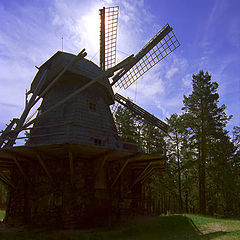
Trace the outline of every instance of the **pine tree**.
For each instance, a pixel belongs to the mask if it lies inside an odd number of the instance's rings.
[[[219,96],[217,92],[218,84],[215,82],[211,82],[211,75],[207,72],[205,73],[201,70],[198,75],[193,75],[192,84],[193,82],[193,91],[188,97],[184,95],[184,99],[183,101],[184,105],[183,110],[185,110],[185,116],[186,124],[190,138],[189,138],[195,151],[198,164],[198,172],[199,194],[199,212],[202,214],[206,214],[206,164],[209,162],[211,149],[218,140],[223,132],[226,125],[231,118],[227,116],[225,112],[226,105],[218,106],[219,100]]]
[[[136,122],[136,117],[131,111],[124,107],[120,106],[119,105],[114,116],[115,117],[115,121],[118,132],[122,141],[130,142],[133,143],[137,143],[138,141],[138,132]]]
[[[170,127],[169,129],[168,148],[168,156],[170,156],[174,158],[176,163],[177,178],[179,206],[180,213],[181,212],[183,211],[182,188],[182,171],[181,173],[182,164],[181,153],[180,153],[183,141],[184,136],[184,132],[182,120],[181,116],[180,116],[176,114],[172,114],[170,118],[168,119],[167,120]]]
[[[165,154],[165,147],[164,136],[160,129],[148,123],[146,120],[142,119],[139,121],[138,128],[140,133],[141,139],[141,149],[146,153],[152,153]]]

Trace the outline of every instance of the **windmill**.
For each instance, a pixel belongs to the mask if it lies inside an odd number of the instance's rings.
[[[119,199],[123,192],[129,192],[141,194],[141,183],[152,174],[154,170],[163,168],[166,156],[140,153],[131,144],[122,142],[119,138],[109,106],[116,101],[143,118],[166,133],[168,125],[126,98],[117,93],[113,92],[112,86],[127,88],[146,72],[173,51],[180,45],[171,27],[167,24],[135,55],[131,55],[116,65],[116,43],[118,16],[118,7],[100,8],[100,67],[85,58],[86,54],[85,48],[77,55],[59,51],[43,64],[39,68],[28,92],[31,96],[28,100],[20,119],[13,119],[3,132],[0,138],[0,179],[10,190],[9,206],[7,210],[7,218],[10,223],[14,218],[21,222],[31,222],[36,224],[46,222],[56,223],[60,219],[65,226],[77,224],[93,223],[92,215],[98,224],[113,213],[112,209],[119,209]],[[30,130],[27,142],[24,146],[13,146],[19,134],[22,130]],[[42,99],[36,118],[31,119],[30,111]],[[50,220],[42,222],[38,219],[46,218],[47,213]],[[119,191],[115,190],[117,183]]]

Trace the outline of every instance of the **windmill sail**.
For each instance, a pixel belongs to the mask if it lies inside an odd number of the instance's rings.
[[[112,86],[114,85],[118,87],[126,89],[140,77],[151,68],[168,55],[181,45],[180,44],[172,30],[174,30],[167,24],[146,44],[134,58],[131,64],[126,67],[117,73],[113,78]]]
[[[115,96],[115,100],[119,103],[126,107],[132,111],[136,114],[142,117],[151,124],[157,127],[166,133],[167,133],[168,129],[169,126],[165,123],[159,119],[142,108],[131,101],[120,95],[121,94],[116,93]]]
[[[106,70],[112,67],[116,64],[116,50],[117,32],[118,18],[119,8],[120,7],[116,6],[115,7],[111,7],[100,9],[100,13],[99,11],[100,17],[100,67],[102,70]]]

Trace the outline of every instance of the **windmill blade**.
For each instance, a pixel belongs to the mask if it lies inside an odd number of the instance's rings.
[[[70,67],[76,63],[79,59],[83,58],[87,55],[85,51],[85,49],[83,49],[77,56],[62,69],[47,87],[42,91],[41,90],[42,87],[47,77],[48,71],[48,69],[43,70],[43,72],[37,85],[34,91],[21,116],[16,123],[17,126],[13,129],[11,133],[9,133],[10,137],[10,139],[4,139],[5,135],[1,135],[0,138],[0,148],[6,148],[11,147],[14,145],[15,141],[17,138],[19,133],[24,129],[26,125],[30,123],[30,125],[32,121],[28,122],[29,118],[26,122],[26,118],[27,118],[30,111],[33,107],[41,98],[51,88]],[[5,140],[7,140],[6,144],[2,147],[3,144]]]
[[[114,7],[110,7],[101,9],[99,10],[100,18],[100,67],[102,70],[106,70],[112,67],[116,64],[116,48],[117,34],[118,16],[119,12],[119,8],[120,7],[116,6]]]
[[[163,131],[163,132],[167,133],[168,131],[169,126],[165,123],[159,119],[142,108],[131,101],[127,99],[121,95],[117,93],[115,95],[115,100],[119,103],[126,107],[132,111],[136,114],[142,117],[151,124],[157,127]]]
[[[120,105],[119,103],[115,101],[115,103],[114,104],[110,106],[110,109],[113,115],[114,117],[116,113],[118,108]]]
[[[118,87],[126,89],[140,77],[146,72],[176,49],[180,44],[175,35],[172,28],[167,24],[146,44],[134,58],[133,62],[125,68],[118,72],[113,78],[112,86],[114,85]]]
[[[9,124],[6,126],[5,130],[2,131],[0,137],[0,149],[5,140],[7,140],[10,134],[12,129],[13,129],[14,125],[18,123],[17,122],[20,120],[16,118],[13,118],[13,120],[11,120]]]

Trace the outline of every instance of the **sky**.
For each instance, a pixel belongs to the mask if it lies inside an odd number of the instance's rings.
[[[84,48],[88,54],[86,58],[98,64],[99,48],[99,20],[98,9],[103,7],[120,6],[117,40],[117,63],[131,54],[136,54],[165,24],[169,23],[179,41],[181,46],[150,70],[134,84],[126,90],[113,89],[129,98],[162,120],[174,113],[181,113],[183,95],[188,96],[192,90],[192,74],[198,74],[199,70],[207,71],[211,74],[212,80],[219,84],[218,92],[220,96],[219,106],[223,104],[227,106],[226,113],[233,116],[227,127],[231,134],[233,126],[240,126],[240,6],[240,0],[129,0],[51,0],[0,0],[0,129],[4,129],[9,120],[20,116],[24,108],[25,100],[25,92],[29,87],[37,71],[36,66],[40,66],[57,51],[64,51],[77,54]]]

